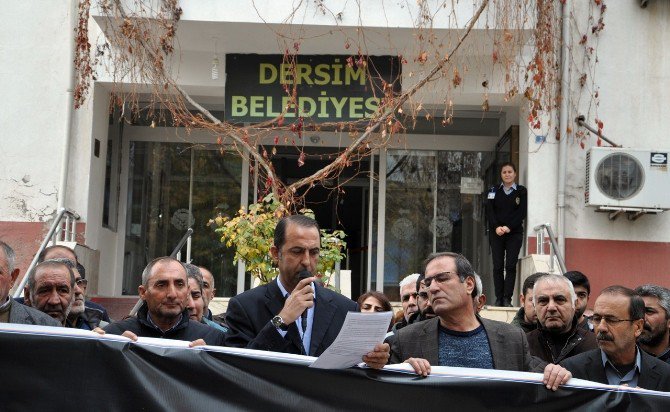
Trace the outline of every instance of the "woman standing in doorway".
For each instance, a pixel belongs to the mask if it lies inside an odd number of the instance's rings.
[[[517,171],[515,165],[509,161],[502,165],[500,174],[502,179],[502,184],[493,187],[489,190],[487,200],[487,212],[489,227],[489,238],[492,252],[493,266],[493,277],[496,297],[495,306],[511,307],[512,296],[516,277],[516,268],[519,253],[523,240],[523,224],[527,211],[527,191],[524,186],[516,184]]]

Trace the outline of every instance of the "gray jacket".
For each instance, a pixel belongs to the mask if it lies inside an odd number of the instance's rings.
[[[26,306],[12,300],[11,305],[9,319],[9,323],[22,324],[27,324],[47,326],[54,326],[58,327],[62,326],[59,322],[48,315],[34,308]]]
[[[542,372],[546,363],[537,358],[530,355],[529,348],[525,333],[521,329],[503,322],[478,318],[484,328],[489,341],[494,368],[498,370],[504,370],[534,372]],[[409,325],[397,331],[393,339],[388,340],[391,346],[391,353],[389,363],[400,363],[411,357],[426,359],[432,365],[438,365],[439,352],[438,343],[438,330],[439,318],[436,318]]]

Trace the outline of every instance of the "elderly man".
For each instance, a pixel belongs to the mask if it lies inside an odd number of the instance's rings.
[[[25,304],[47,314],[59,322],[62,327],[66,325],[67,318],[74,301],[75,278],[72,269],[67,265],[68,260],[55,259],[50,260],[46,260],[36,265],[29,278],[27,287],[25,291]]]
[[[280,220],[276,226],[271,254],[279,269],[278,279],[250,290],[230,299],[226,317],[231,333],[227,335],[226,346],[241,347],[279,352],[319,356],[336,338],[349,311],[358,311],[357,303],[320,285],[316,276],[301,279],[300,274],[306,271],[314,275],[317,266],[321,244],[318,222],[304,215],[291,215]],[[380,343],[364,357],[363,361],[373,368],[380,368],[387,364],[389,345]]]
[[[647,284],[638,287],[634,290],[643,299],[645,306],[645,321],[643,329],[638,339],[638,345],[645,351],[650,354],[667,363],[670,363],[670,349],[669,345],[670,335],[670,290],[656,285]]]
[[[417,292],[417,280],[420,276],[417,272],[404,277],[399,284],[400,295],[403,312],[403,319],[393,325],[393,332],[408,325],[411,316],[418,311],[417,300],[418,293]]]
[[[578,326],[586,330],[593,332],[593,325],[589,322],[589,318],[585,314],[585,313],[590,295],[590,283],[587,277],[582,272],[576,271],[568,271],[563,275],[570,280],[573,285],[577,297],[576,308],[576,316],[578,319]]]
[[[636,340],[641,334],[644,324],[644,301],[631,289],[616,285],[604,289],[595,301],[594,312],[592,319],[599,348],[564,360],[561,364],[573,373],[573,377],[613,385],[623,385],[661,391],[670,391],[670,365],[637,348]]]
[[[567,358],[597,348],[597,343],[594,334],[579,327],[575,313],[575,303],[577,299],[572,283],[565,276],[545,274],[535,281],[532,294],[539,328],[528,333],[527,337],[531,354],[551,363],[558,363]]]
[[[51,326],[61,326],[57,321],[42,312],[14,301],[9,295],[9,292],[21,271],[15,267],[15,254],[12,248],[4,242],[0,240],[0,323],[12,323]]]
[[[103,306],[89,300],[85,300],[86,296],[86,288],[85,271],[83,265],[79,262],[78,257],[72,249],[64,245],[54,245],[47,247],[39,254],[37,262],[41,262],[45,260],[62,259],[67,259],[75,263],[77,270],[84,282],[79,284],[83,290],[84,305],[87,310],[87,316],[94,318],[99,318],[104,321],[103,326],[110,322],[110,319],[106,310]],[[99,322],[92,321],[97,327]],[[82,329],[88,329],[86,326]],[[101,312],[96,314],[95,311]]]
[[[138,311],[137,316],[113,323],[105,327],[104,331],[108,333],[128,336],[132,339],[139,337],[152,337],[191,341],[197,341],[201,338],[207,345],[223,345],[224,334],[220,331],[198,322],[190,319],[187,307],[190,295],[186,269],[182,263],[170,257],[160,257],[152,261],[147,265],[142,274],[142,284],[138,288],[139,294],[143,302]]]
[[[206,322],[209,324],[215,323],[223,329],[227,331],[228,329],[225,319],[225,313],[221,313],[216,315],[213,314],[209,307],[211,301],[214,299],[216,291],[215,282],[213,275],[208,269],[202,266],[198,266],[203,279],[203,300],[205,304],[204,311],[204,318],[211,322]]]
[[[533,296],[532,292],[535,281],[539,278],[547,273],[538,272],[531,275],[526,278],[522,286],[522,291],[519,295],[520,307],[512,321],[511,324],[520,327],[527,333],[537,329],[537,317],[535,312],[535,308],[533,304]]]
[[[429,290],[430,301],[437,318],[410,325],[398,331],[392,342],[391,355],[391,363],[407,362],[412,366],[417,374],[427,376],[430,372],[430,365],[540,372],[544,370],[544,384],[555,391],[560,384],[567,382],[571,375],[566,369],[552,363],[544,367],[544,363],[530,355],[525,335],[522,330],[506,323],[480,318],[473,309],[473,300],[477,293],[474,271],[469,261],[462,255],[449,252],[431,254],[424,263],[425,283]]]

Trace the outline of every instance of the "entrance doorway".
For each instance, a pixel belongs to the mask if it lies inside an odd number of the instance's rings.
[[[297,195],[304,195],[304,206],[313,211],[316,219],[322,229],[345,231],[347,247],[344,253],[346,257],[339,263],[342,270],[351,270],[351,291],[353,300],[365,292],[368,245],[368,215],[369,211],[370,163],[369,158],[365,158],[347,168],[337,177],[327,181],[322,185],[317,185]],[[337,154],[337,148],[304,147],[304,164],[299,165],[300,149],[290,146],[277,146],[272,161],[277,176],[285,184],[290,184],[315,172],[331,163]]]

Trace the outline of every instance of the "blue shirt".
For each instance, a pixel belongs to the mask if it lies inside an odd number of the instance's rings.
[[[470,368],[493,369],[493,362],[488,337],[482,324],[472,331],[464,332],[450,330],[445,328],[440,325],[439,328],[438,354],[439,366],[464,367]]]
[[[636,355],[634,367],[623,376],[610,360],[608,358],[604,351],[601,350],[601,357],[605,371],[605,373],[607,380],[610,385],[622,385],[626,384],[630,387],[638,387],[638,381],[641,371],[641,356],[638,348],[636,346]]]
[[[313,306],[307,310],[307,323],[304,335],[302,329],[302,317],[298,317],[295,322],[303,344],[305,350],[305,354],[309,354],[314,314],[314,306]],[[284,286],[281,281],[279,277],[277,277],[277,283],[280,290],[282,294],[285,298],[289,295],[289,293]],[[315,285],[311,283],[314,295],[314,303],[316,300],[316,290]],[[281,335],[284,338],[287,332],[277,328],[277,330]]]

